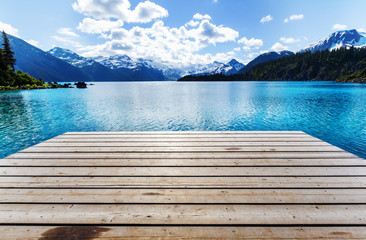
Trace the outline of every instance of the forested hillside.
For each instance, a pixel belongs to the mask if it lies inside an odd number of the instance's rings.
[[[229,76],[221,78],[224,81],[329,81],[352,82],[366,82],[366,48],[356,48],[352,47],[347,49],[343,48],[331,51],[327,50],[323,51],[318,51],[313,53],[309,52],[300,53],[264,63],[258,64],[245,74]],[[187,76],[179,80],[182,81],[218,81],[221,76],[205,76],[195,77]]]

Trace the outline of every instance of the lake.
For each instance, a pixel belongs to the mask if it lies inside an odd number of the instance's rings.
[[[131,82],[103,83],[99,82],[87,89],[60,89],[9,91],[0,91],[0,158],[4,157],[43,141],[69,131],[167,131],[205,131],[300,130],[344,149],[366,159],[366,85],[358,84],[339,84],[331,82],[190,82]]]

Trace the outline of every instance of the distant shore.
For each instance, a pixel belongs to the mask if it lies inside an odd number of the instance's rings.
[[[28,84],[20,86],[0,86],[0,91],[15,90],[29,90],[46,89],[50,89],[69,88],[74,88],[73,85],[75,85],[76,88],[87,88],[87,85],[95,85],[93,84],[88,84],[84,82],[77,82],[73,83],[73,84],[68,82],[69,83],[60,84],[56,82],[52,83],[45,83],[42,85],[35,85],[37,84],[32,85]]]

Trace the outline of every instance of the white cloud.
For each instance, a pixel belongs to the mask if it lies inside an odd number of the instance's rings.
[[[76,47],[78,52],[87,57],[104,56],[108,56],[120,54],[126,54],[134,59],[141,58],[150,59],[171,66],[177,66],[208,63],[215,61],[227,60],[235,54],[235,51],[230,51],[226,53],[206,54],[202,50],[208,46],[231,41],[235,43],[239,36],[239,33],[233,29],[220,25],[210,23],[211,15],[196,13],[191,20],[184,25],[179,27],[172,27],[166,26],[160,18],[168,16],[168,11],[152,2],[148,1],[142,2],[137,5],[135,9],[131,8],[130,0],[76,0],[72,7],[77,11],[87,16],[79,25],[76,29],[89,34],[99,34],[99,37],[107,39],[104,43],[96,45],[86,46],[81,46],[81,44],[66,36],[53,36],[54,39],[68,45],[72,45]],[[134,26],[128,29],[123,27],[125,22],[134,23],[145,23],[153,20],[155,21],[148,27]]]
[[[193,19],[188,22],[183,26],[188,27],[195,27],[199,25],[201,20],[211,20],[211,16],[210,16],[207,14],[201,15],[203,14],[197,13],[193,16]]]
[[[218,0],[212,0],[213,3],[218,3]]]
[[[244,44],[243,50],[244,49],[246,51],[251,51],[254,47],[254,49],[258,49],[263,46],[263,40],[261,39],[256,39],[254,38],[248,39],[245,37],[244,37],[239,40],[238,41],[239,44]]]
[[[291,37],[287,38],[285,37],[281,37],[280,39],[283,43],[288,44],[290,44],[301,41],[300,39],[296,39]]]
[[[281,43],[277,42],[271,47],[271,50],[278,52],[286,50],[288,50],[288,47],[287,46],[283,46]]]
[[[58,32],[59,34],[71,37],[79,37],[79,35],[73,32],[71,28],[62,28],[58,30]]]
[[[348,28],[347,25],[338,24],[334,24],[332,28],[334,30],[340,31],[341,30],[346,30]]]
[[[26,42],[34,46],[39,48],[39,42],[31,39],[27,40],[26,41]]]
[[[284,22],[287,23],[290,21],[298,20],[302,20],[304,17],[304,15],[302,14],[298,14],[300,15],[292,15],[288,18],[285,19]]]
[[[80,48],[83,46],[77,41],[71,40],[70,38],[66,37],[56,36],[52,36],[53,39],[59,42],[61,42],[66,45],[68,46],[77,47],[75,48]]]
[[[230,28],[221,26],[217,26],[213,24],[210,23],[209,20],[203,20],[200,24],[198,28],[188,31],[188,36],[203,42],[207,42],[214,45],[217,43],[227,42],[230,41],[234,41],[238,38],[239,34],[238,32]]]
[[[207,14],[204,15],[197,13],[193,16],[193,19],[199,20],[203,20],[206,19],[211,20],[211,16],[210,16]]]
[[[366,29],[362,28],[358,28],[357,31],[360,32],[366,33]]]
[[[169,12],[164,8],[150,1],[140,2],[133,11],[130,9],[131,5],[129,0],[76,0],[78,1],[72,4],[73,9],[85,15],[98,19],[109,19],[113,18],[121,20],[126,22],[145,23],[150,22],[155,19],[167,17]]]
[[[97,20],[89,18],[84,18],[82,22],[80,22],[77,28],[79,30],[86,33],[96,34],[101,33],[108,32],[119,27],[120,27],[124,26],[123,21],[119,20],[118,21],[102,20]]]
[[[273,17],[270,15],[268,15],[264,17],[259,21],[262,23],[268,22],[273,20]]]
[[[236,47],[235,49],[234,47],[234,51],[238,52],[242,50],[241,49],[240,47]]]
[[[77,41],[75,41],[75,38],[81,37],[79,35],[74,32],[73,31],[71,28],[61,28],[57,31],[58,35],[52,36],[52,40],[53,39],[66,45],[66,46],[79,47],[77,48],[82,47],[81,43]]]
[[[184,65],[208,63],[216,61],[226,60],[233,56],[233,51],[226,53],[215,54],[217,55],[197,53],[208,46],[231,41],[236,41],[240,33],[228,27],[214,25],[207,19],[203,19],[196,27],[192,26],[188,29],[184,26],[177,28],[173,28],[165,26],[164,22],[160,20],[153,23],[151,27],[147,28],[136,26],[129,30],[121,27],[111,30],[108,36],[109,40],[102,44],[91,46],[82,47],[77,50],[83,52],[83,56],[107,56],[119,54],[126,54],[133,58],[140,58],[151,59],[172,66],[180,66]]]
[[[191,20],[185,24],[185,27],[195,27],[201,23],[199,21]]]
[[[4,31],[8,34],[18,37],[19,37],[18,31],[19,33],[18,29],[17,29],[14,27],[12,25],[1,22],[0,23],[0,31]]]

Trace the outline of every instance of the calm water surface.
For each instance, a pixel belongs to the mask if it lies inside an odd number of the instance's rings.
[[[326,141],[366,159],[366,85],[356,84],[337,84],[330,82],[238,82],[190,83],[162,82],[122,82],[120,83],[99,83],[86,89],[60,89],[0,92],[0,158],[68,131],[151,131],[168,130],[175,131],[198,130],[208,131],[261,130],[300,130]]]

